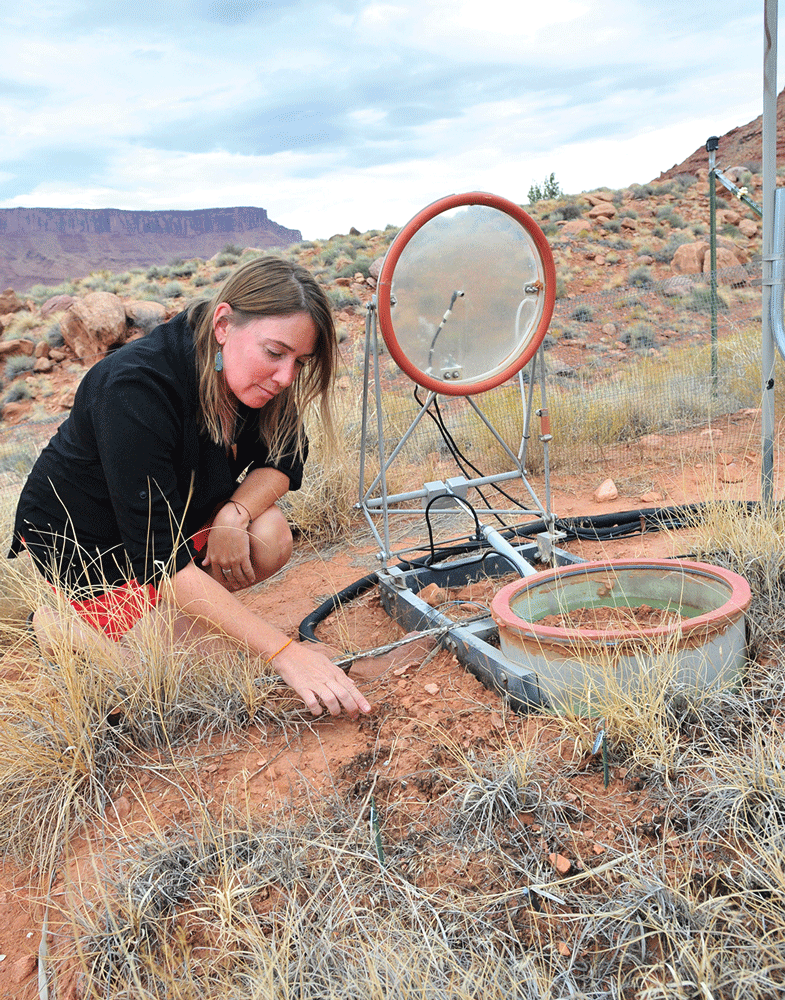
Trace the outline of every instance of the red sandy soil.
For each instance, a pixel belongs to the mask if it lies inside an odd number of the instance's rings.
[[[347,718],[302,718],[288,726],[253,726],[243,734],[193,747],[188,772],[189,795],[220,809],[222,803],[235,804],[259,819],[287,806],[306,808],[309,801],[326,794],[357,795],[375,781],[375,797],[391,836],[410,833],[427,820],[429,804],[443,792],[432,771],[446,743],[481,754],[529,739],[553,740],[559,721],[543,717],[513,714],[446,651],[434,651],[426,639],[375,659],[359,660],[351,670],[374,707],[371,716],[355,722]],[[554,511],[564,517],[679,504],[712,496],[755,499],[760,496],[760,471],[753,444],[760,429],[756,413],[727,418],[720,437],[698,433],[646,447],[620,445],[608,459],[621,494],[614,502],[598,504],[592,494],[608,473],[603,465],[572,479],[553,474]],[[376,568],[375,551],[365,536],[318,554],[302,545],[288,569],[255,591],[249,599],[259,614],[293,636],[303,618],[326,596]],[[29,1000],[37,995],[37,955],[44,909],[30,872],[7,861],[0,871],[0,996]],[[131,840],[149,830],[150,811],[163,827],[190,815],[184,782],[163,780],[148,769],[138,769],[113,788],[104,828],[85,831],[84,847],[98,851],[106,828]],[[574,836],[587,857],[604,852],[594,832],[603,829],[603,841],[652,817],[652,803],[618,774],[608,790],[603,787],[601,774],[585,772],[573,778],[574,794],[592,805]],[[384,613],[374,590],[320,627],[319,638],[341,649],[367,650],[401,637],[403,630]],[[671,556],[690,552],[689,534],[648,533],[609,543],[572,541],[565,547],[586,559]],[[451,599],[487,602],[499,585],[490,581],[448,595]],[[718,476],[731,456],[741,474],[738,482],[723,483]],[[68,910],[68,879],[57,879],[53,902]],[[556,853],[551,856],[557,870],[567,862]],[[76,992],[65,984],[61,997],[76,997]],[[561,763],[554,748],[554,767]]]

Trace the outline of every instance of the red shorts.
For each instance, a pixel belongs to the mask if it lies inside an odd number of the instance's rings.
[[[143,616],[149,610],[157,605],[159,597],[158,592],[152,584],[140,585],[135,579],[96,597],[80,601],[70,601],[73,608],[88,624],[101,631],[114,641],[119,641]]]
[[[105,633],[113,641],[118,642],[149,610],[157,605],[159,598],[158,592],[152,584],[140,585],[135,579],[95,597],[82,600],[73,600],[69,602],[79,616],[94,628]],[[207,524],[192,537],[196,550],[201,553],[206,546],[208,533],[211,524]],[[56,593],[57,588],[52,585]]]

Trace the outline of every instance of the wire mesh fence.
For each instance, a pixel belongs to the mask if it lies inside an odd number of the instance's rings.
[[[577,470],[601,459],[612,476],[615,446],[657,435],[680,434],[683,446],[685,431],[703,429],[722,416],[761,405],[761,330],[760,263],[751,264],[717,272],[717,340],[712,345],[710,274],[675,276],[657,283],[638,271],[634,283],[558,299],[544,349],[545,398],[530,361],[522,376],[526,383],[533,374],[532,421],[526,447],[526,468],[534,474],[542,469],[543,453],[536,411],[547,406],[553,438],[549,458],[553,469]],[[479,423],[469,403],[461,397],[439,397],[440,420],[460,455],[484,476],[510,468],[511,456],[519,453],[525,415],[517,378],[475,400],[499,432],[501,444]],[[7,504],[12,504],[36,455],[65,416],[61,415],[0,428],[0,492]],[[400,455],[401,480],[390,488],[406,488],[414,477],[423,482],[463,471],[455,466],[455,453],[434,419],[423,419]],[[389,453],[420,408],[412,384],[386,355],[382,360],[383,400],[382,430]],[[355,402],[361,398],[362,369],[356,365],[348,378]],[[368,427],[369,444],[377,445],[377,428],[373,420]],[[785,405],[785,394],[776,399],[778,414]],[[776,386],[780,385],[782,361],[778,357]],[[748,446],[759,449],[760,441],[751,439]]]

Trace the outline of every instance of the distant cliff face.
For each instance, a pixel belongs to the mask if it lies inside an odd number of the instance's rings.
[[[261,248],[286,247],[301,240],[301,231],[285,228],[269,220],[265,209],[251,207],[237,207],[182,211],[127,211],[111,209],[66,209],[26,208],[0,209],[0,290],[11,287],[20,293],[35,284],[52,285],[102,269],[117,273],[134,267],[169,263],[173,258],[210,257],[228,244]]]

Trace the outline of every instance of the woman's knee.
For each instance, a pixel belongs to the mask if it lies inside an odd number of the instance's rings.
[[[293,541],[291,530],[285,517],[278,507],[274,505],[257,518],[248,528],[251,541],[251,555],[255,570],[260,579],[266,578],[284,566],[292,555]]]

